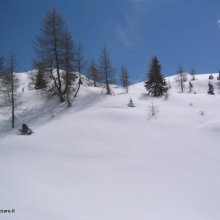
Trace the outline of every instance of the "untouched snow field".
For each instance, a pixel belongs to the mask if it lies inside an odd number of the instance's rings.
[[[207,95],[208,83],[208,75],[196,75],[197,80],[192,82],[197,94],[188,93],[188,87],[182,95],[177,86],[173,77],[167,77],[172,86],[168,100],[161,98],[152,98],[145,95],[145,90],[142,83],[131,86],[128,95],[120,88],[114,88],[115,95],[109,96],[101,94],[102,88],[82,87],[77,98],[70,109],[66,108],[65,104],[60,104],[54,99],[49,101],[33,90],[28,90],[27,74],[19,74],[21,88],[25,86],[25,90],[21,95],[24,102],[17,112],[17,129],[24,119],[35,132],[30,136],[22,136],[16,135],[16,129],[11,132],[5,115],[0,114],[0,209],[15,209],[15,213],[0,213],[0,220],[128,220],[220,220],[220,214],[220,87],[215,74],[213,82],[215,89],[216,95]],[[149,116],[149,107],[153,101],[158,110],[158,114],[153,118]],[[128,108],[127,103],[131,96],[136,108]]]

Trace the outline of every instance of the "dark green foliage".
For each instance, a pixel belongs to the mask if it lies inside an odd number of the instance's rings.
[[[209,86],[208,90],[208,94],[213,95],[215,95],[214,90],[214,86],[209,82],[208,86]]]
[[[0,76],[4,75],[3,74],[4,68],[4,60],[3,56],[0,56]]]
[[[220,70],[219,72],[219,76],[218,74],[217,80],[220,80]]]
[[[212,74],[211,73],[209,76],[209,80],[215,79],[214,78]]]
[[[194,81],[195,79],[195,70],[192,66],[191,73],[192,79],[190,80]]]
[[[161,96],[167,92],[167,84],[161,72],[161,66],[156,56],[154,56],[151,61],[150,66],[149,72],[148,75],[148,79],[145,83],[145,87],[148,92],[148,95],[155,96]]]
[[[35,85],[35,89],[42,89],[46,88],[47,84],[45,79],[44,78],[44,71],[45,73],[43,63],[37,63],[36,65],[37,71]]]

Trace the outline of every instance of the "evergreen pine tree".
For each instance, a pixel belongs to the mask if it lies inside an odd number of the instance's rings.
[[[190,80],[194,81],[195,79],[195,70],[192,66],[191,73],[192,79]]]
[[[217,80],[220,80],[220,71],[219,69]]]
[[[40,62],[35,64],[37,69],[36,79],[35,84],[35,89],[42,89],[46,88],[47,84],[45,79],[44,78],[44,68],[43,63]]]
[[[0,78],[2,74],[3,76],[3,71],[4,67],[3,69],[4,64],[4,60],[3,56],[0,56]]]
[[[148,95],[155,96],[160,96],[166,93],[167,89],[167,84],[161,72],[161,66],[156,56],[154,56],[151,61],[150,66],[149,72],[148,75],[148,79],[145,83],[145,87],[148,92]]]
[[[208,90],[208,94],[213,95],[215,95],[214,90],[214,86],[209,82],[208,86],[209,86]]]
[[[209,80],[215,79],[214,78],[212,74],[211,73],[209,76]]]

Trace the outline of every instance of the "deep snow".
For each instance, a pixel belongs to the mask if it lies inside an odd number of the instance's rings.
[[[124,93],[123,89],[114,87],[115,95],[111,96],[104,95],[101,88],[82,87],[78,97],[74,102],[72,108],[67,109],[65,104],[59,104],[56,99],[49,100],[41,97],[39,93],[28,89],[28,75],[24,73],[19,75],[21,87],[25,87],[25,92],[21,92],[23,103],[17,114],[17,128],[25,120],[35,132],[32,136],[20,136],[6,126],[7,121],[5,115],[1,115],[0,138],[0,209],[16,209],[15,214],[8,214],[0,213],[0,219],[7,220],[61,220],[177,220],[219,220],[220,212],[220,149],[219,144],[220,122],[220,87],[215,75],[214,83],[216,96],[207,95],[208,83],[208,74],[196,76],[197,80],[192,82],[197,94],[187,93],[188,89],[182,94],[177,86],[173,77],[168,78],[172,86],[168,100],[147,97],[142,83],[130,86],[129,94]],[[153,119],[149,114],[149,107],[153,101],[158,110],[158,114]],[[127,105],[131,96],[136,107],[131,109]]]

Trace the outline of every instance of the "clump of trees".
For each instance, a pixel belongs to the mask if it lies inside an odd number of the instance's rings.
[[[51,9],[46,15],[43,21],[40,34],[36,39],[35,44],[35,49],[37,58],[35,62],[35,68],[37,69],[37,73],[35,85],[35,89],[45,89],[46,92],[50,94],[54,94],[58,95],[60,102],[67,101],[68,106],[71,106],[70,95],[70,88],[74,80],[74,76],[71,76],[74,69],[74,50],[75,46],[71,35],[67,28],[63,19],[59,13],[55,9]]]
[[[145,83],[145,87],[148,93],[148,95],[155,96],[160,96],[164,95],[167,91],[168,87],[164,77],[163,76],[161,72],[161,66],[156,56],[154,56],[151,61],[149,70],[148,75],[148,79]]]

